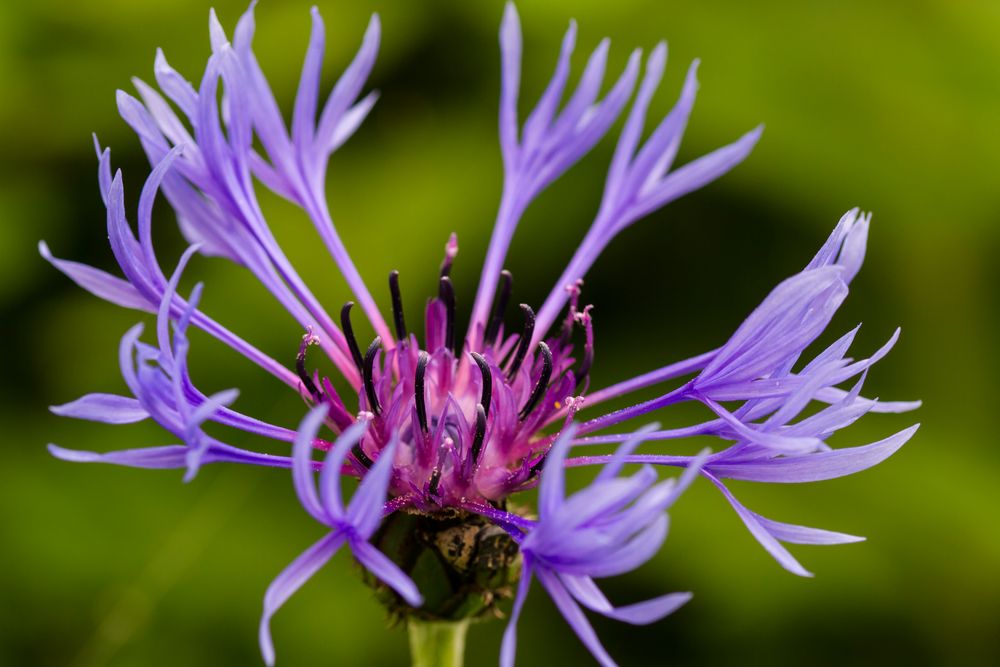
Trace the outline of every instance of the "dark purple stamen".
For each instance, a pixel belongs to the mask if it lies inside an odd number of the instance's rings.
[[[375,415],[378,416],[381,410],[377,396],[373,380],[373,372],[375,359],[381,347],[381,337],[377,336],[366,350],[362,372],[363,380],[370,411]]]
[[[446,324],[445,347],[449,349],[454,349],[455,343],[455,318],[456,304],[454,287],[449,277],[441,276],[439,284],[439,297],[444,304],[446,309]]]
[[[363,450],[359,442],[352,447],[351,452],[360,465],[367,469],[370,469],[374,462],[367,455]]]
[[[538,348],[542,356],[543,365],[541,375],[528,400],[518,415],[522,422],[529,416],[547,389],[553,367],[552,353],[549,348],[544,342],[540,342]]]
[[[476,427],[471,447],[471,461],[474,466],[477,463],[483,446],[485,435],[487,420],[486,412],[483,405],[477,405]]]
[[[437,496],[438,487],[441,477],[441,471],[439,467],[435,467],[432,472],[428,488],[428,493],[433,496]]]
[[[501,273],[501,279],[491,318],[484,337],[485,344],[493,344],[503,320],[508,301],[512,293],[512,274],[505,269]]]
[[[401,295],[399,284],[399,274],[398,270],[392,270],[389,275],[389,284],[391,295],[391,303],[397,339],[401,341],[406,339],[407,335]]]
[[[342,329],[349,347],[352,357],[356,366],[360,373],[363,369],[363,362],[360,350],[353,329],[350,318],[350,311],[355,303],[348,301],[342,308],[340,316]]]
[[[310,343],[310,336],[303,339],[296,357],[296,362],[295,366],[297,374],[306,390],[313,399],[318,402],[322,400],[322,395],[305,367],[306,353]]]
[[[492,394],[492,374],[488,363],[484,357],[478,353],[474,352],[471,354],[481,373],[482,379],[482,391],[480,403],[488,415],[491,404]]]
[[[428,425],[425,398],[425,386],[424,382],[426,369],[429,361],[429,354],[422,350],[419,354],[415,373],[414,384],[414,396],[417,415],[421,430],[426,434],[428,430]]]
[[[510,367],[507,372],[508,380],[513,381],[526,355],[533,334],[535,323],[535,314],[532,308],[526,304],[521,303],[520,306],[525,318],[524,326],[521,335],[516,352]]]

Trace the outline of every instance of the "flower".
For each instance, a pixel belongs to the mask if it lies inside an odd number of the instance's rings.
[[[513,663],[516,622],[533,578],[538,578],[581,639],[603,664],[612,664],[578,606],[634,624],[660,619],[688,599],[678,593],[616,610],[598,590],[592,578],[627,572],[651,558],[666,537],[666,510],[698,475],[718,486],[757,539],[787,570],[808,575],[780,542],[831,544],[860,538],[768,520],[742,506],[722,483],[725,478],[784,483],[813,481],[849,474],[881,462],[912,436],[915,426],[870,445],[832,451],[825,439],[869,412],[903,412],[917,403],[882,403],[859,395],[867,371],[894,346],[898,333],[867,360],[846,358],[855,329],[799,367],[799,360],[831,322],[863,260],[870,217],[851,210],[808,266],[776,287],[722,347],[597,391],[588,392],[596,348],[592,306],[580,304],[583,277],[610,240],[638,219],[729,171],[749,154],[762,129],[674,170],[673,163],[695,98],[697,62],[690,67],[679,100],[641,143],[648,109],[666,66],[666,45],[658,44],[644,61],[638,50],[602,98],[608,41],[594,49],[574,91],[563,104],[577,32],[571,22],[551,81],[522,124],[517,114],[522,47],[518,14],[508,3],[499,29],[502,60],[499,125],[504,188],[466,332],[457,330],[456,297],[450,274],[459,249],[455,234],[447,240],[436,293],[426,306],[422,339],[406,324],[400,273],[390,272],[391,320],[383,318],[337,232],[326,198],[326,169],[329,156],[357,130],[378,96],[362,93],[377,52],[381,23],[373,15],[358,52],[319,109],[319,86],[325,27],[316,9],[291,125],[287,127],[253,52],[254,5],[241,17],[230,41],[213,11],[210,15],[211,56],[196,88],[157,54],[154,72],[160,91],[136,79],[140,99],[118,92],[122,118],[135,130],[153,168],[138,202],[136,235],[126,216],[121,172],[112,175],[110,152],[95,141],[110,244],[124,278],[52,255],[43,241],[40,254],[83,288],[119,306],[156,313],[157,347],[141,342],[142,325],[130,329],[120,341],[122,374],[132,395],[92,394],[53,409],[56,414],[116,424],[151,418],[184,443],[106,453],[82,452],[49,445],[60,459],[148,468],[184,468],[190,481],[202,465],[223,462],[292,468],[295,489],[306,511],[331,531],[281,573],[265,594],[260,646],[269,664],[274,658],[268,622],[278,608],[345,543],[392,612],[417,619],[456,620],[490,612],[522,571],[500,661]],[[516,228],[531,202],[601,140],[631,101],[606,178],[601,204],[582,242],[539,310],[520,304],[522,326],[514,331],[505,324],[514,281],[503,265]],[[294,369],[289,369],[200,310],[200,283],[186,300],[176,293],[181,275],[195,255],[224,258],[246,268],[281,304],[302,333]],[[186,364],[189,326],[208,333],[298,392],[310,408],[297,430],[268,423],[235,411],[235,390],[207,396],[195,386]],[[258,203],[257,182],[304,210],[377,335],[363,347],[352,325],[353,301],[332,318],[282,251]],[[180,231],[191,244],[168,280],[152,247],[152,201],[161,191],[176,212]],[[600,432],[683,401],[697,401],[711,413],[710,420],[680,429],[649,428],[609,434]],[[292,445],[292,456],[263,454],[224,443],[201,429],[206,420]],[[637,446],[695,435],[710,435],[726,443],[720,451],[695,457],[636,452]],[[692,374],[692,378],[656,398],[576,423],[578,413],[617,397]],[[564,498],[563,467],[605,464],[590,487]],[[331,361],[356,396],[340,396],[330,378],[310,370],[309,351],[315,346]],[[514,494],[540,485],[538,520],[508,502]],[[624,442],[613,455],[566,456],[570,447]],[[346,509],[338,488],[341,474],[362,480]],[[652,465],[684,467],[680,482],[658,482]],[[618,477],[625,463],[649,464],[629,478]],[[798,416],[815,401],[828,406],[802,419]],[[429,551],[441,577],[425,567]],[[312,450],[329,451],[324,461],[312,460]],[[318,437],[324,426],[334,438]]]

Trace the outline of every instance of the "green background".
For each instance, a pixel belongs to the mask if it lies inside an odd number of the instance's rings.
[[[567,18],[580,21],[576,70],[602,35],[612,37],[611,72],[620,71],[629,49],[668,39],[671,63],[654,108],[662,114],[675,99],[687,63],[700,56],[702,88],[680,157],[689,160],[765,121],[764,138],[748,161],[720,181],[643,221],[617,239],[588,276],[585,298],[596,305],[596,387],[718,345],[775,283],[805,265],[844,210],[856,205],[875,211],[867,263],[827,338],[864,321],[855,354],[871,352],[900,324],[901,343],[868,377],[867,395],[926,401],[917,416],[872,415],[834,440],[835,446],[869,443],[920,419],[924,425],[912,442],[884,465],[851,478],[806,486],[732,485],[745,504],[771,518],[866,535],[866,544],[791,548],[817,578],[802,580],[781,570],[752,539],[723,499],[706,483],[696,484],[672,513],[672,534],[660,556],[639,571],[605,583],[614,601],[629,602],[670,590],[693,590],[694,602],[663,622],[642,629],[595,620],[601,638],[622,664],[1000,664],[1000,457],[995,438],[1000,212],[1000,6],[994,2],[622,2],[521,2],[525,33],[524,98],[535,100],[551,70]],[[298,506],[286,472],[210,466],[186,486],[178,473],[61,463],[46,455],[45,442],[96,450],[169,443],[169,435],[150,424],[114,427],[61,420],[45,410],[89,391],[123,391],[116,360],[117,338],[141,316],[104,303],[76,288],[39,258],[34,245],[44,237],[57,255],[112,268],[89,133],[96,131],[124,172],[130,212],[148,169],[134,136],[116,114],[113,91],[138,74],[151,81],[154,47],[162,45],[175,68],[197,81],[207,55],[207,5],[192,0],[157,3],[40,1],[0,4],[0,306],[2,458],[0,462],[0,662],[4,665],[259,665],[256,632],[261,596],[272,577],[323,532]],[[342,235],[384,308],[384,274],[400,268],[411,321],[432,289],[446,234],[457,230],[462,248],[454,273],[461,305],[471,300],[501,185],[496,133],[498,2],[385,2],[321,3],[328,29],[327,86],[354,53],[371,10],[383,16],[383,46],[371,82],[383,95],[363,129],[333,158],[329,195]],[[342,554],[291,600],[274,621],[279,665],[396,665],[406,663],[406,635],[385,629],[381,612]],[[594,214],[614,140],[609,138],[530,209],[509,255],[520,301],[539,304]],[[277,357],[290,360],[301,333],[246,273],[220,260],[197,259],[188,274],[206,282],[205,309]],[[240,387],[239,409],[289,426],[303,412],[298,397],[207,337],[194,334],[193,374],[205,391]],[[258,10],[257,52],[281,102],[290,109],[309,25],[307,3],[266,0]],[[305,278],[333,312],[348,296],[307,223],[290,206],[266,198],[271,224]],[[588,656],[538,587],[521,622],[520,665],[588,664]],[[472,628],[468,664],[495,664],[502,622]],[[182,247],[165,205],[156,209],[161,259],[169,268]],[[244,5],[225,1],[217,9],[230,30]]]

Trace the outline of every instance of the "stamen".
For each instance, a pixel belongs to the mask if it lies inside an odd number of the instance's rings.
[[[304,335],[297,354],[295,367],[298,375],[305,389],[314,400],[318,402],[322,400],[322,394],[305,368],[305,364],[307,349],[310,345],[319,343],[319,339],[311,331]]]
[[[446,324],[445,347],[449,349],[454,349],[455,343],[455,318],[456,304],[454,287],[449,277],[441,276],[439,284],[439,297],[444,304],[446,309]]]
[[[477,464],[483,446],[487,421],[487,415],[483,405],[476,405],[477,414],[476,417],[476,428],[471,447],[471,461],[473,466]]]
[[[363,450],[360,443],[356,443],[352,448],[351,452],[360,465],[367,469],[370,469],[374,462],[367,455]]]
[[[360,440],[352,446],[351,452],[357,462],[366,469],[370,469],[374,462],[367,455],[361,446]],[[375,416],[371,411],[358,411],[357,420],[370,422]]]
[[[513,361],[507,372],[508,380],[513,381],[526,355],[533,334],[535,323],[535,314],[532,308],[526,304],[521,303],[520,308],[524,314],[525,320],[524,326]]]
[[[392,270],[389,275],[389,284],[391,296],[392,309],[397,339],[401,341],[405,340],[407,336],[401,294],[399,286],[399,270]]]
[[[438,491],[438,486],[440,482],[441,476],[441,471],[439,467],[435,467],[432,472],[428,488],[428,493],[432,496],[436,496]]]
[[[520,412],[519,417],[523,422],[531,413],[547,389],[553,367],[552,353],[549,348],[544,342],[539,342],[538,348],[542,356],[543,366],[541,374],[528,400]]]
[[[449,239],[445,247],[445,256],[440,267],[440,277],[449,277],[454,259],[459,249],[458,246],[457,235],[453,232],[449,237]]]
[[[429,361],[429,354],[422,350],[419,355],[415,373],[414,383],[415,403],[418,419],[422,431],[426,434],[428,431],[428,426],[425,397],[425,384],[424,384],[426,368]]]
[[[582,292],[583,280],[579,279],[573,283],[567,285],[565,289],[569,297],[569,305],[567,310],[567,314],[563,322],[561,333],[561,343],[565,346],[571,341],[575,321],[578,314],[578,308],[579,298]]]
[[[487,415],[491,406],[492,390],[492,374],[488,363],[484,357],[478,353],[472,351],[471,355],[481,372],[483,386],[482,387],[481,399],[480,403],[483,407]]]
[[[585,336],[584,355],[579,369],[576,374],[577,378],[576,387],[578,388],[582,386],[592,366],[594,358],[594,339],[592,319],[590,312],[593,306],[589,305],[584,308],[582,312],[577,313],[576,320],[582,323],[585,331]]]
[[[363,372],[363,365],[361,353],[353,329],[350,318],[350,311],[355,303],[348,301],[342,308],[340,316],[342,329],[349,347],[354,362],[359,372]]]
[[[503,321],[505,311],[512,292],[512,274],[506,269],[501,272],[501,280],[496,300],[495,300],[491,319],[484,337],[485,344],[492,344],[497,336],[500,327]]]
[[[373,370],[375,359],[381,347],[381,337],[377,336],[367,349],[364,359],[364,363],[362,371],[363,381],[369,405],[369,409],[375,416],[379,415],[381,410],[377,396],[373,380]]]

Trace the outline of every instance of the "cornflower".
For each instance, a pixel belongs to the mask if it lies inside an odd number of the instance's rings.
[[[573,92],[566,94],[577,27],[567,29],[552,79],[522,124],[517,115],[522,43],[517,9],[508,3],[500,28],[502,63],[499,127],[504,188],[467,328],[461,332],[451,269],[459,251],[455,234],[447,240],[436,293],[426,304],[422,339],[406,324],[399,272],[390,272],[391,320],[383,318],[334,225],[325,190],[330,155],[354,134],[376,101],[376,92],[362,94],[379,46],[380,22],[373,15],[357,53],[320,108],[319,85],[324,48],[324,23],[316,9],[290,126],[285,121],[252,49],[254,5],[240,18],[231,42],[213,11],[210,15],[211,56],[196,88],[157,54],[154,73],[160,91],[136,78],[139,99],[119,90],[118,111],[137,134],[153,168],[137,203],[137,234],[127,219],[120,171],[112,175],[110,152],[95,141],[110,246],[124,277],[53,256],[42,242],[41,255],[83,288],[119,306],[155,313],[155,346],[142,342],[142,324],[127,331],[120,345],[121,372],[131,395],[96,393],[51,409],[61,415],[116,424],[154,419],[180,444],[98,453],[49,447],[62,460],[184,470],[190,481],[204,464],[233,463],[291,469],[296,492],[306,512],[330,531],[284,570],[267,590],[259,635],[264,660],[275,663],[269,620],[285,601],[345,545],[391,613],[409,623],[415,660],[444,645],[459,650],[469,619],[489,616],[517,589],[500,661],[514,664],[517,619],[535,578],[600,664],[613,664],[579,607],[633,624],[657,621],[688,601],[689,593],[670,594],[637,604],[614,608],[593,579],[627,573],[653,557],[667,536],[666,511],[698,476],[718,487],[756,538],[786,570],[809,575],[781,543],[833,544],[861,538],[769,520],[742,506],[724,485],[725,478],[784,483],[816,481],[851,474],[883,461],[912,437],[916,425],[872,444],[833,450],[825,440],[869,412],[903,412],[919,404],[871,400],[859,394],[867,372],[896,342],[898,331],[871,357],[856,361],[847,356],[856,328],[801,365],[801,356],[827,327],[863,262],[870,217],[850,210],[809,265],[777,286],[721,347],[593,392],[588,391],[596,352],[592,306],[580,306],[583,277],[617,233],[653,211],[724,174],[748,156],[762,128],[679,168],[672,167],[695,98],[697,61],[690,67],[678,101],[642,142],[648,109],[666,65],[666,45],[660,42],[645,59],[638,49],[602,97],[609,42],[593,50]],[[503,265],[518,224],[531,202],[597,144],[628,107],[595,217],[569,263],[538,310],[521,303],[521,328],[506,325],[514,281]],[[182,274],[195,255],[225,258],[247,269],[273,296],[303,333],[290,369],[200,310],[201,283],[186,298],[177,293]],[[237,411],[235,389],[207,395],[192,381],[187,360],[190,328],[203,330],[284,383],[306,401],[309,411],[296,429],[272,424]],[[259,183],[303,209],[354,295],[334,319],[307,286],[276,241],[257,199]],[[160,192],[176,211],[180,232],[191,244],[168,278],[152,245],[152,203]],[[666,431],[654,425],[617,433],[604,432],[680,402],[704,404],[709,420]],[[261,453],[228,444],[204,432],[206,421],[290,444],[290,456]],[[637,452],[638,446],[698,435],[726,442],[719,451],[691,456]],[[580,420],[579,411],[687,376],[694,376],[650,401]],[[603,464],[590,486],[566,498],[564,468]],[[332,379],[309,368],[312,346],[332,361],[349,393],[339,394]],[[355,304],[377,334],[363,347],[351,323]],[[511,497],[539,486],[537,518]],[[570,449],[622,442],[615,453],[569,456]],[[345,476],[361,480],[351,501],[344,503],[339,482]],[[659,481],[655,466],[683,467],[681,478]],[[446,627],[447,642],[422,642],[432,627]],[[628,478],[619,475],[629,462],[644,466]],[[827,407],[800,417],[816,401]]]

